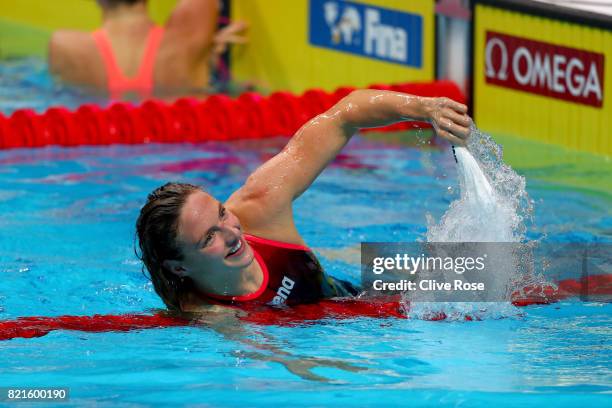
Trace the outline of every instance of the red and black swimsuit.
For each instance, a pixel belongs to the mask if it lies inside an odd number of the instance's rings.
[[[256,292],[246,295],[239,296],[205,295],[215,301],[227,304],[239,304],[243,302],[255,302],[260,304],[281,305],[292,305],[308,303],[313,303],[325,298],[355,295],[359,292],[350,283],[334,279],[327,276],[311,249],[305,246],[276,241],[245,234],[244,237],[253,250],[256,261],[260,264],[263,274],[263,281],[261,286]]]

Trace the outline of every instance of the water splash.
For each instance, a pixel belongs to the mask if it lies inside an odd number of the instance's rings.
[[[427,242],[524,242],[528,223],[533,222],[533,203],[526,190],[526,179],[519,175],[509,166],[503,162],[502,147],[494,142],[491,137],[473,127],[467,148],[456,148],[460,189],[461,193],[459,199],[454,201],[438,223],[428,214]]]
[[[419,297],[405,300],[410,301],[409,317],[424,319],[443,314],[448,319],[454,320],[496,318],[520,315],[519,311],[510,302],[510,296],[517,281],[525,281],[524,277],[533,275],[532,270],[526,272],[525,265],[531,265],[529,259],[530,253],[517,253],[512,246],[502,246],[494,244],[499,242],[518,243],[526,243],[527,224],[533,221],[533,203],[526,190],[526,180],[503,162],[502,147],[494,142],[490,136],[473,127],[467,148],[456,148],[456,152],[460,190],[460,197],[451,204],[438,223],[428,214],[428,228],[426,236],[428,242],[483,242],[483,252],[490,254],[489,259],[495,265],[488,265],[490,270],[494,270],[496,274],[486,276],[485,284],[488,291],[493,291],[499,299],[507,299],[502,302],[433,302],[420,292]]]

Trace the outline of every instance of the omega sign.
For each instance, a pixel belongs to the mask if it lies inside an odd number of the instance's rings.
[[[486,82],[492,84],[597,107],[601,107],[603,102],[604,68],[604,54],[596,53],[580,50],[493,32],[487,30],[486,35],[485,58],[485,72]]]

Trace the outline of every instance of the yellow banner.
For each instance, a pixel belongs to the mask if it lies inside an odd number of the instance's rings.
[[[247,21],[249,25],[248,45],[233,48],[231,56],[232,75],[238,80],[252,82],[262,91],[288,90],[294,92],[300,92],[312,88],[334,89],[340,86],[354,86],[361,87],[376,83],[390,83],[434,80],[434,0],[369,0],[365,1],[321,0],[232,0],[231,19]]]

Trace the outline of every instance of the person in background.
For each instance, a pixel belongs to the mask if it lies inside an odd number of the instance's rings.
[[[200,94],[206,93],[210,81],[212,66],[229,44],[245,42],[242,34],[246,27],[242,22],[233,23],[217,31],[219,16],[219,0],[179,0],[165,26],[157,26],[149,15],[147,9],[147,0],[96,0],[102,11],[103,22],[101,27],[92,33],[72,30],[61,30],[54,32],[50,40],[48,57],[51,72],[65,82],[86,88],[97,93],[106,93],[113,99],[145,99],[153,96],[166,97]]]

